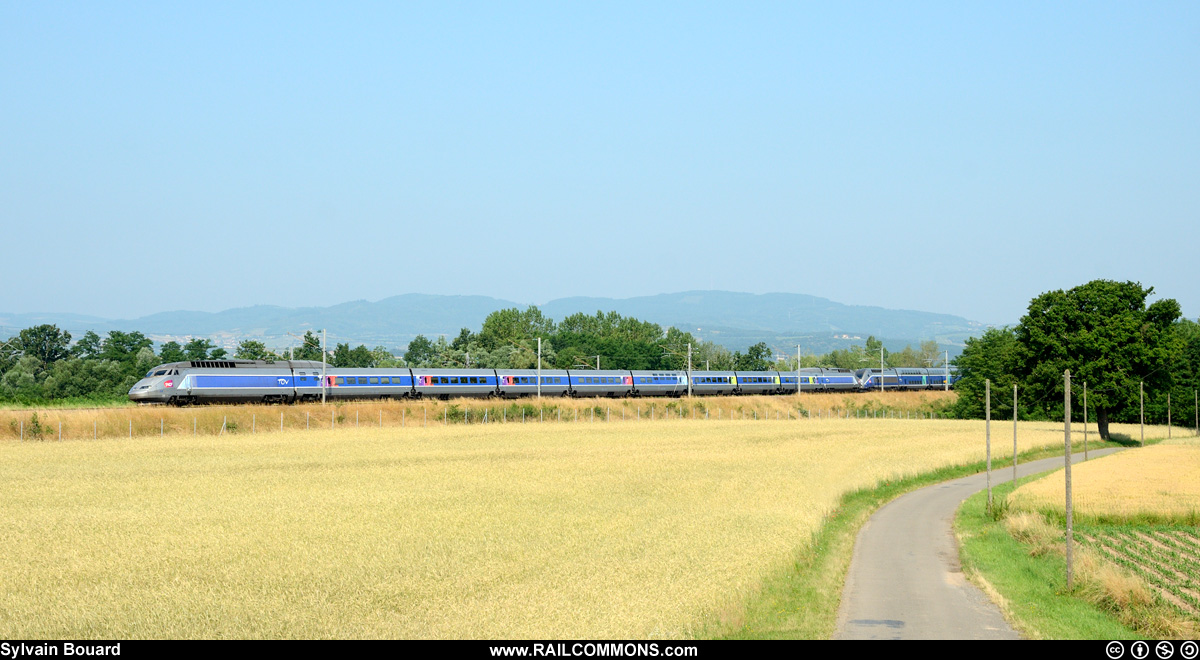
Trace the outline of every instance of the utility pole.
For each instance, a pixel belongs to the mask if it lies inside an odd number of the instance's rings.
[[[690,399],[692,396],[692,344],[688,342],[687,368],[688,390],[687,392]]]
[[[322,404],[326,404],[326,330],[322,329],[322,334]]]
[[[537,397],[541,399],[541,385],[542,381],[541,372],[542,366],[541,362],[542,344],[541,337],[538,338],[537,365]]]
[[[880,354],[881,352],[881,373],[880,384],[881,392],[885,389],[884,368],[884,348],[881,341]],[[990,494],[989,496],[989,511],[990,509]]]
[[[1017,455],[1018,451],[1017,444],[1018,399],[1017,396],[1017,386],[1014,382],[1013,389],[1013,477],[1013,487],[1016,488],[1017,478]]]
[[[1065,503],[1066,525],[1066,548],[1067,590],[1071,591],[1073,584],[1073,521],[1072,498],[1071,463],[1071,402],[1070,373],[1069,369],[1064,372],[1064,415],[1065,437]]]
[[[991,467],[990,434],[990,379],[985,379],[985,406],[986,414],[985,418],[986,454],[987,461],[986,465],[987,473],[986,481],[987,485],[987,511],[990,516],[992,509],[992,492],[990,475]]]
[[[948,367],[949,367],[948,354],[948,350],[945,353],[945,360],[944,365],[946,374],[944,384],[944,391],[948,391],[949,379],[950,377]]]
[[[465,354],[466,368],[470,369],[470,359],[469,352],[465,352]]]
[[[1141,446],[1144,446],[1144,381],[1139,381],[1139,388],[1140,412],[1140,420],[1141,438],[1140,442]]]
[[[1087,384],[1085,380],[1083,384],[1083,404],[1084,412],[1083,416],[1084,430],[1084,441],[1085,461],[1088,461],[1088,429],[1087,422],[1088,424],[1087,407]]]

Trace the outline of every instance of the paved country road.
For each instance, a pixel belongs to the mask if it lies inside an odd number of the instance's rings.
[[[975,586],[966,581],[961,571],[957,544],[952,531],[952,518],[963,500],[986,487],[986,474],[978,474],[915,490],[883,506],[867,521],[857,538],[843,593],[834,639],[1019,639],[1019,635],[1007,624],[998,608]],[[1019,477],[1063,466],[1062,457],[1033,461],[1018,467]],[[993,485],[1011,480],[1011,464],[993,463]],[[1090,452],[1091,459],[1118,450],[1110,449]],[[1083,460],[1082,454],[1073,454],[1073,463]]]

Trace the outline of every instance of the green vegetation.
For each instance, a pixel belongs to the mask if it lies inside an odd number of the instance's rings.
[[[946,467],[902,479],[885,481],[844,495],[813,536],[811,543],[796,554],[791,564],[766,578],[759,591],[747,602],[745,618],[739,625],[722,630],[709,631],[711,635],[734,639],[828,639],[834,631],[843,587],[858,532],[867,519],[881,506],[907,492],[948,480],[979,473],[987,468],[985,461]],[[1062,449],[1055,447],[1039,447],[1019,454],[1019,463],[1062,454]],[[1115,443],[1097,442],[1088,444],[1091,450],[1121,446]],[[1082,443],[1073,443],[1073,451],[1082,451]]]
[[[1081,540],[1106,559],[1128,570],[1149,584],[1155,592],[1181,614],[1200,623],[1200,539],[1194,526],[1097,526],[1080,527],[1078,533]]]
[[[1019,413],[1022,419],[1063,419],[1063,370],[1071,369],[1073,388],[1073,420],[1083,420],[1082,387],[1087,383],[1089,419],[1095,423],[1101,436],[1108,438],[1110,421],[1134,422],[1139,419],[1139,384],[1145,383],[1147,422],[1166,423],[1168,395],[1174,402],[1175,420],[1191,420],[1195,390],[1200,387],[1200,324],[1181,318],[1179,303],[1169,298],[1146,304],[1154,289],[1137,283],[1097,280],[1066,291],[1055,290],[1032,299],[1028,312],[1014,328],[990,329],[980,337],[969,339],[963,353],[954,361],[962,376],[956,387],[961,394],[954,410],[957,417],[983,418],[985,380],[992,381],[992,417],[1012,418],[1011,388],[1015,383],[1020,388]]]
[[[1046,526],[1034,528],[1043,540],[1042,545],[1031,547],[1013,538],[1005,527],[1004,507],[995,507],[994,516],[986,515],[986,492],[982,491],[972,496],[964,503],[955,519],[955,528],[960,544],[960,555],[964,571],[998,602],[1011,623],[1026,637],[1037,639],[1139,639],[1143,636],[1111,615],[1105,607],[1065,593],[1065,556],[1048,549],[1056,541],[1061,553],[1062,531]],[[993,488],[995,501],[1002,502],[1013,487],[1009,482]],[[1029,538],[1034,534],[1027,531],[1023,534]]]
[[[998,486],[993,516],[985,515],[983,493],[969,499],[956,516],[963,565],[1001,603],[1009,619],[1028,636],[1052,638],[1194,638],[1200,631],[1200,541],[1185,503],[1194,500],[1195,449],[1192,441],[1154,439],[1144,447],[1076,465],[1073,470],[1073,498],[1075,505],[1075,583],[1072,592],[1066,592],[1062,470],[1020,479],[1015,490],[1010,483]],[[1172,520],[1172,524],[1150,524],[1142,521]]]

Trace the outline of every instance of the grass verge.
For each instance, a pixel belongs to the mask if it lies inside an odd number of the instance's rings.
[[[966,499],[955,518],[955,533],[958,538],[963,569],[970,579],[983,587],[1004,612],[1007,619],[1027,639],[1146,639],[1143,635],[1112,617],[1101,607],[1067,593],[1065,582],[1065,558],[1061,553],[1039,552],[1009,535],[1002,517],[986,516],[986,492],[982,491]],[[1013,488],[1010,482],[993,488],[995,500],[1002,503]],[[1018,485],[1043,476],[1036,475],[1018,481]]]
[[[843,495],[836,509],[824,521],[808,546],[796,554],[791,564],[768,576],[757,593],[746,602],[743,614],[724,629],[707,631],[707,636],[728,639],[828,639],[834,632],[842,592],[858,531],[870,516],[881,506],[901,495],[919,488],[981,472],[986,469],[986,460],[939,469],[904,479],[888,481]],[[1019,454],[1020,463],[1061,455],[1061,448],[1041,448]],[[1127,441],[1103,442],[1091,440],[1089,450],[1128,446]],[[1082,451],[1082,442],[1073,443],[1073,451]],[[994,461],[992,469],[1004,469]]]

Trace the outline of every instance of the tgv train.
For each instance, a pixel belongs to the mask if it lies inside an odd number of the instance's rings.
[[[131,401],[181,405],[212,402],[252,402],[285,403],[320,400],[323,392],[327,400],[407,398],[495,397],[512,398],[535,396],[539,391],[537,370],[487,369],[348,368],[331,368],[314,361],[256,361],[232,360],[176,362],[155,367],[129,390]],[[540,393],[544,396],[596,397],[681,396],[688,392],[688,378],[694,395],[790,394],[800,391],[855,391],[880,387],[902,389],[932,389],[945,387],[947,376],[956,381],[956,372],[932,369],[861,370],[806,368],[797,371],[683,371],[661,370],[541,370]]]

